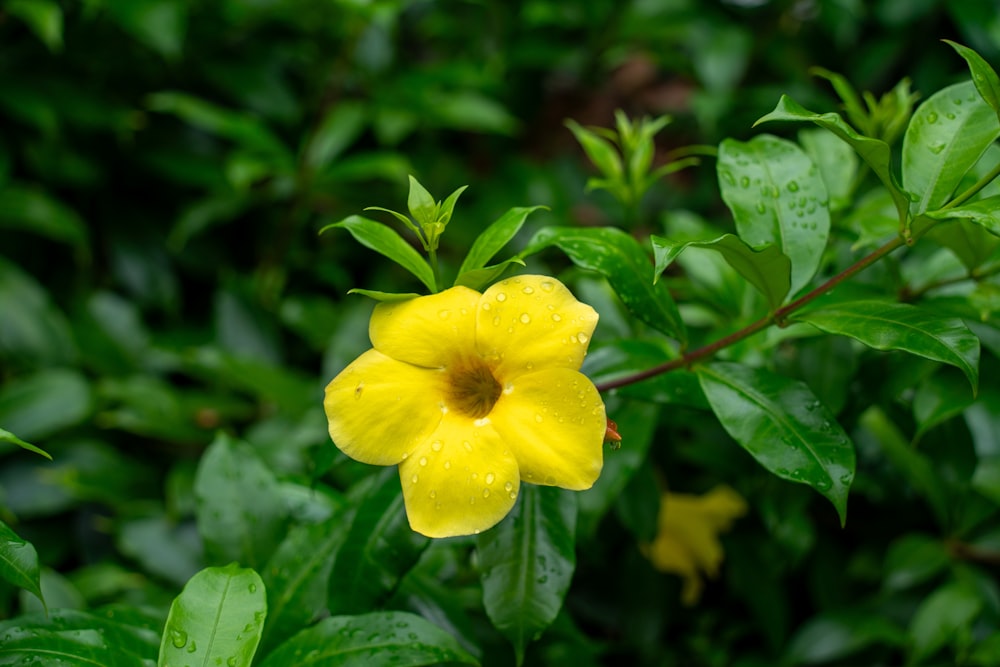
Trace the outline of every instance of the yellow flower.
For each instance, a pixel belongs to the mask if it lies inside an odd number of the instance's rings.
[[[413,530],[433,538],[477,533],[498,523],[512,509],[522,481],[579,490],[590,488],[602,469],[602,445],[607,424],[603,402],[593,384],[579,370],[599,315],[589,306],[578,302],[564,285],[551,277],[524,275],[498,282],[482,294],[462,286],[410,300],[376,305],[368,330],[372,346],[328,384],[324,403],[332,439],[343,452],[356,460],[377,465],[398,465],[408,519]]]
[[[662,496],[659,517],[659,530],[655,539],[644,551],[656,569],[680,575],[684,579],[681,597],[684,604],[693,605],[698,601],[704,584],[700,576],[701,572],[711,579],[716,577],[723,558],[723,550],[718,538],[719,533],[729,529],[733,520],[745,514],[747,509],[744,499],[729,487],[719,486],[702,496],[668,493]]]

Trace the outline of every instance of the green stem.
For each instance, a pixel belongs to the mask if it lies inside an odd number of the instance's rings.
[[[434,284],[434,291],[436,293],[441,291],[441,282],[440,271],[437,256],[437,249],[429,245],[426,247],[428,254],[428,259],[432,269]]]
[[[896,237],[806,294],[737,331],[709,344],[690,351],[675,359],[642,371],[595,385],[602,392],[636,383],[661,374],[684,368],[689,368],[692,364],[744,339],[774,324],[783,326],[788,316],[792,313],[905,244],[901,237]]]
[[[981,190],[1000,175],[1000,162],[993,169],[981,178],[978,182],[946,204],[941,210],[947,210],[959,206]]]

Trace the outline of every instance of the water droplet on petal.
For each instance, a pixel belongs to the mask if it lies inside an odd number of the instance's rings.
[[[438,312],[438,317],[442,319],[446,319],[450,316],[451,312],[447,309],[443,309]]]
[[[427,457],[421,457],[418,462],[420,466],[426,466],[428,462]]]
[[[495,474],[491,472],[486,474],[485,479],[486,483],[489,484],[493,484],[495,480]]]
[[[540,285],[543,291],[550,292],[554,289],[554,284],[550,281],[543,281]]]
[[[506,301],[507,297],[505,293],[503,292],[499,292],[496,296],[496,301],[501,302],[502,302]]]
[[[433,490],[428,493],[428,497],[432,499],[436,498],[437,494],[436,491]]]
[[[442,450],[443,445],[441,441],[437,440],[436,440],[432,442],[431,447],[433,451],[438,452]]]
[[[533,287],[527,286],[522,289],[523,294],[532,294],[534,291]]]
[[[488,489],[483,489],[483,496],[484,498],[488,498],[490,495],[490,490]]]
[[[536,423],[540,423],[544,420],[543,416],[539,413],[536,413],[534,417]]]
[[[526,313],[522,313],[519,318],[520,322],[523,324],[529,324],[531,321],[531,317]]]
[[[504,484],[504,489],[509,492],[513,490],[513,486],[512,482],[509,481]]]
[[[463,441],[463,447],[467,450],[465,451],[471,452],[474,450],[470,441]]]
[[[482,309],[485,311],[489,311],[491,309],[491,305],[487,302],[484,302],[482,305]]]
[[[500,326],[501,322],[501,320],[500,316],[495,316],[492,321],[493,325],[496,326]]]
[[[445,469],[447,470],[451,468],[452,464],[450,460],[449,461],[445,461],[444,466]]]
[[[413,474],[411,478],[411,483],[415,484],[418,482],[419,478],[417,474]]]
[[[551,315],[551,319],[556,322],[560,322],[562,319],[561,315],[558,314],[558,313],[554,313]]]
[[[584,344],[588,343],[589,337],[586,333],[579,332],[576,337],[579,343]]]

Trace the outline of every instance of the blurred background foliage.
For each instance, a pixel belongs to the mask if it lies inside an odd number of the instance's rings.
[[[587,0],[446,0],[0,0],[0,426],[52,453],[53,462],[0,443],[0,517],[39,550],[48,607],[84,609],[114,602],[148,607],[160,619],[180,586],[205,565],[229,562],[226,550],[198,533],[197,507],[214,488],[201,455],[220,429],[241,439],[224,455],[261,463],[249,473],[283,504],[257,527],[261,569],[290,526],[312,526],[332,515],[367,468],[349,462],[330,445],[320,404],[323,384],[367,346],[368,301],[347,289],[417,290],[412,278],[336,231],[317,236],[318,228],[372,205],[401,209],[410,172],[436,194],[468,184],[442,248],[442,262],[453,271],[477,232],[511,206],[547,205],[528,221],[520,241],[543,224],[622,225],[622,212],[608,195],[583,188],[592,171],[564,121],[611,127],[614,111],[675,118],[658,136],[658,151],[752,136],[751,126],[785,92],[812,110],[837,109],[830,84],[809,74],[814,65],[843,74],[860,90],[886,93],[905,75],[924,96],[968,74],[940,38],[959,40],[1000,63],[1000,13],[995,3],[936,0]],[[860,465],[846,529],[816,494],[773,478],[734,445],[707,411],[615,396],[608,405],[626,440],[607,465],[624,469],[616,500],[581,501],[576,572],[563,615],[527,654],[537,664],[898,664],[903,650],[915,662],[948,654],[982,666],[1000,662],[997,524],[975,533],[1000,500],[1000,466],[975,468],[974,442],[1000,446],[1000,388],[994,384],[996,357],[984,355],[980,402],[955,405],[921,382],[937,368],[909,357],[860,352],[842,339],[814,338],[774,357],[779,371],[824,379],[813,389],[835,410],[857,415],[867,404],[887,405],[854,431]],[[652,539],[661,488],[702,494],[722,482],[740,491],[751,508],[726,536],[724,572],[693,607],[680,604],[681,579],[654,571],[639,545]],[[474,603],[472,566],[460,540],[457,548],[433,547],[389,605],[450,619],[462,641],[486,664],[506,664],[510,653]],[[660,232],[667,218],[689,209],[728,229],[712,168],[679,171],[654,186],[633,223],[635,233]],[[631,325],[603,284],[572,270],[561,275],[602,314],[599,342],[629,334]],[[901,389],[915,386],[925,404],[921,453],[908,445],[917,425],[891,412]],[[0,619],[39,608],[32,597],[0,582]],[[529,261],[532,269],[560,273],[568,263],[550,253]]]

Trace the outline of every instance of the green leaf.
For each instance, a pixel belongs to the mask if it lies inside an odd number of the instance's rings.
[[[945,571],[951,561],[947,545],[940,539],[917,533],[907,534],[893,542],[886,553],[884,565],[883,587],[887,590],[899,591],[909,589],[920,584]]]
[[[686,340],[685,327],[672,296],[664,283],[654,282],[652,265],[646,252],[636,239],[619,229],[607,227],[603,228],[545,227],[538,231],[519,256],[526,257],[552,245],[558,247],[580,268],[595,271],[603,275],[633,315],[658,330],[682,341]]]
[[[4,580],[33,594],[45,605],[41,588],[39,563],[37,553],[33,545],[20,537],[4,522],[0,520],[0,575]]]
[[[3,5],[3,11],[12,16],[19,17],[52,52],[61,51],[63,44],[63,13],[59,4],[52,0],[7,0]]]
[[[913,412],[917,425],[917,430],[913,440],[918,440],[932,428],[961,413],[976,400],[974,394],[967,389],[961,376],[952,369],[943,368],[942,371],[928,378],[918,386],[913,398]]]
[[[267,612],[266,593],[261,577],[251,569],[244,569],[233,563],[223,567],[212,567],[204,569],[190,579],[172,603],[166,622],[159,653],[158,667],[173,667],[183,665],[228,665],[232,667],[249,667],[256,651]]]
[[[408,300],[422,295],[415,293],[392,293],[375,290],[371,290],[360,288],[353,288],[348,290],[348,294],[357,294],[368,297],[379,302],[395,302]]]
[[[995,195],[955,207],[927,212],[927,217],[940,220],[959,219],[967,220],[982,227],[992,235],[1000,237],[1000,195]],[[946,229],[941,233],[947,233]]]
[[[328,607],[331,614],[356,613],[379,608],[395,590],[403,576],[414,566],[431,540],[410,529],[403,503],[401,488],[397,481],[399,472],[394,468],[387,468],[380,473],[371,490],[360,502],[346,539],[339,553],[330,576],[328,588]]]
[[[12,368],[60,365],[71,363],[76,359],[77,351],[71,329],[64,315],[54,304],[41,284],[15,264],[0,258],[0,301],[3,305],[3,315],[0,319],[0,362]]]
[[[923,237],[951,250],[970,272],[981,266],[991,258],[994,252],[1000,245],[1000,240],[986,227],[957,216],[947,224],[933,226]]]
[[[816,167],[805,153],[795,144],[769,135],[760,135],[745,144],[728,138],[721,143],[717,168],[722,196],[734,217],[739,237],[753,248],[772,243],[791,260],[791,294],[796,294],[811,281],[819,266],[829,236],[830,220],[826,187]]]
[[[812,161],[817,166],[829,194],[831,211],[839,211],[850,207],[853,203],[853,194],[857,183],[858,171],[858,156],[851,146],[841,140],[834,134],[820,128],[806,128],[797,133],[799,142]]]
[[[485,267],[487,262],[515,236],[522,227],[528,215],[535,211],[547,207],[541,206],[515,207],[510,209],[478,235],[462,263],[458,273],[459,279],[468,272]],[[457,279],[456,284],[469,284],[460,283]]]
[[[0,623],[0,635],[5,639],[0,645],[0,665],[59,665],[67,667],[135,667],[155,664],[156,653],[160,640],[159,632],[161,620],[148,612],[122,606],[109,606],[92,611],[82,611],[63,609],[42,613],[24,614]]]
[[[326,114],[313,134],[309,138],[303,150],[303,163],[311,169],[316,170],[324,168],[344,152],[362,133],[367,122],[369,111],[368,106],[361,101],[345,100],[332,106]]]
[[[779,121],[811,122],[831,132],[850,145],[869,166],[892,197],[901,221],[905,219],[910,203],[909,198],[897,184],[891,166],[891,149],[885,141],[861,135],[845,122],[840,115],[832,112],[818,114],[803,107],[789,97],[782,95],[775,110],[757,120],[754,126],[764,122]]]
[[[26,230],[59,241],[64,242],[86,251],[88,246],[88,230],[86,224],[75,211],[58,200],[35,188],[16,184],[10,184],[0,190],[0,227]]]
[[[910,664],[918,663],[952,642],[957,643],[964,637],[970,636],[973,622],[983,607],[984,601],[972,586],[963,582],[955,582],[939,588],[923,600],[912,617],[909,628],[909,635],[911,651]]]
[[[654,278],[658,280],[662,273],[680,253],[690,246],[706,248],[719,252],[734,269],[764,295],[771,309],[778,309],[790,289],[791,262],[776,245],[769,244],[756,249],[749,246],[738,237],[731,234],[726,234],[710,241],[675,242],[666,238],[653,235],[651,239],[655,260]]]
[[[588,129],[581,126],[573,120],[568,120],[564,123],[572,132],[593,164],[597,167],[606,178],[613,180],[620,180],[623,175],[623,167],[621,158],[615,145]]]
[[[319,233],[331,228],[343,228],[348,230],[355,239],[364,246],[385,256],[398,264],[418,278],[432,293],[437,291],[433,272],[429,264],[397,233],[385,225],[357,215],[353,215],[339,222],[324,226]]]
[[[676,350],[668,349],[661,343],[649,340],[625,339],[616,341],[612,344],[597,346],[590,351],[584,361],[582,371],[598,385],[633,375],[637,369],[652,368],[677,358]],[[656,403],[683,405],[705,410],[709,409],[696,376],[687,370],[656,374],[649,379],[619,387],[615,391],[619,394],[644,401]]]
[[[523,485],[515,508],[505,520],[477,538],[477,549],[482,576],[483,600],[487,614],[495,627],[513,644],[518,665],[522,664],[526,646],[538,637],[553,621],[561,608],[575,568],[575,532],[577,513],[576,497],[559,488],[530,485]]]
[[[876,613],[852,609],[850,611],[822,613],[808,620],[796,633],[789,642],[782,663],[790,665],[826,663],[847,658],[873,645],[895,647],[905,646],[906,633],[890,619]]]
[[[966,60],[976,88],[983,99],[996,113],[1000,115],[1000,78],[992,67],[974,50],[945,38],[943,41],[948,44],[961,56]]]
[[[353,511],[336,513],[321,523],[294,526],[263,569],[262,576],[268,592],[268,618],[264,627],[260,648],[261,655],[265,656],[278,645],[326,612],[327,590],[331,570],[347,536]]]
[[[766,371],[728,362],[716,362],[695,368],[709,404],[725,430],[764,467],[782,479],[809,485],[832,502],[843,524],[846,520],[846,509],[849,487],[854,477],[855,465],[854,449],[848,437],[833,415],[814,395],[807,385]]]
[[[514,265],[521,266],[525,266],[525,262],[518,257],[513,257],[496,264],[478,269],[469,270],[459,274],[454,282],[456,286],[461,285],[479,291],[499,279],[502,274],[510,267]]]
[[[262,567],[284,537],[287,509],[281,501],[280,488],[273,472],[262,463],[252,448],[241,442],[235,442],[225,434],[220,434],[204,453],[199,464],[194,483],[198,527],[205,544],[206,553],[211,562],[237,561],[253,567]]]
[[[92,413],[92,392],[87,380],[79,372],[66,369],[51,369],[7,383],[0,391],[0,425],[27,440],[42,440],[60,431],[83,421]]]
[[[414,220],[421,225],[425,225],[437,222],[438,205],[432,195],[411,175],[409,175],[409,190],[407,206],[410,213]]]
[[[878,301],[851,301],[818,308],[794,314],[792,320],[810,324],[827,333],[849,336],[873,348],[881,350],[899,350],[955,366],[965,374],[975,393],[978,386],[978,370],[980,350],[979,340],[959,318],[943,317],[916,306]]]
[[[466,190],[468,186],[461,186],[451,193],[440,205],[437,216],[437,221],[446,225],[451,220],[456,203],[461,194]]]
[[[178,522],[162,513],[151,516],[124,519],[118,525],[117,545],[120,552],[137,562],[144,571],[180,587],[203,567],[202,542],[192,522]]]
[[[112,0],[106,3],[109,14],[120,26],[137,40],[169,59],[177,59],[181,54],[187,24],[187,4],[176,0]]]
[[[916,195],[911,207],[913,217],[937,209],[948,201],[965,174],[973,167],[987,149],[1000,135],[1000,122],[996,113],[976,92],[974,84],[970,81],[953,85],[938,91],[918,107],[904,135],[901,174],[903,187]]]
[[[0,427],[0,442],[7,442],[41,455],[50,460],[52,460],[52,456],[40,448],[30,443],[25,442],[12,433]]]
[[[407,612],[394,611],[369,613],[353,616],[336,616],[326,618],[284,643],[261,663],[259,667],[349,667],[362,664],[366,667],[413,667],[451,663],[478,665],[477,661],[463,649],[453,637],[419,616]]]

